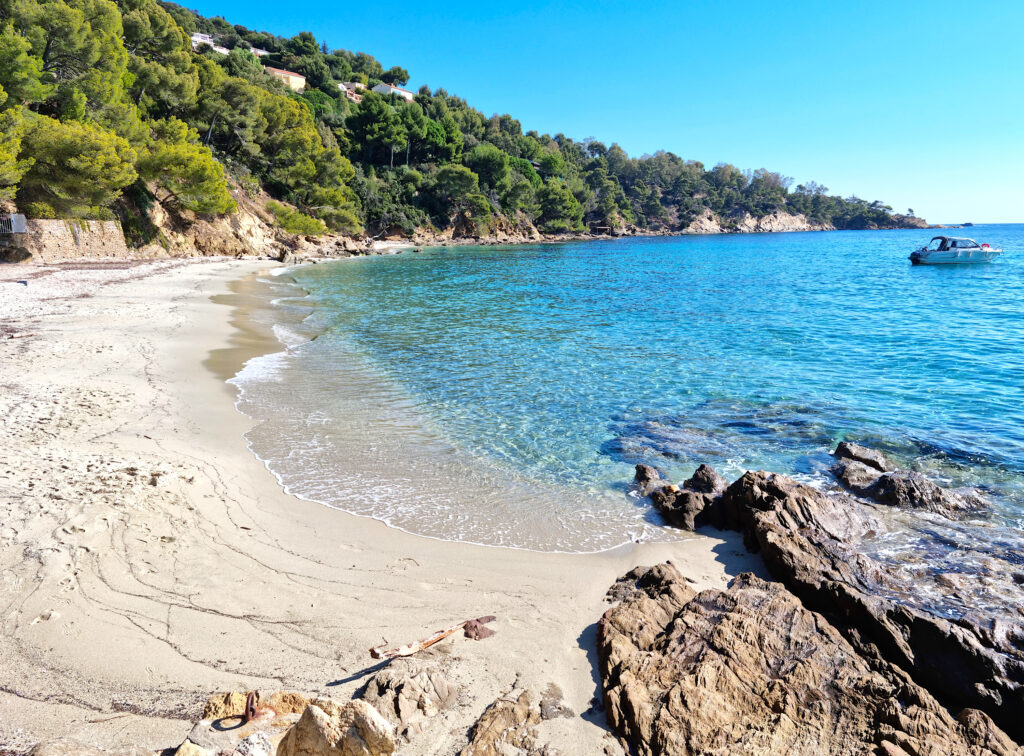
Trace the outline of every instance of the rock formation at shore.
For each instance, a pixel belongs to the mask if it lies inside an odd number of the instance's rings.
[[[889,527],[883,515],[888,506],[919,508],[954,519],[985,505],[974,492],[943,489],[919,474],[898,470],[880,452],[844,443],[837,450],[834,472],[849,490],[858,492],[864,500],[840,491],[826,493],[781,475],[750,471],[726,488],[706,465],[680,488],[662,480],[654,469],[638,464],[636,483],[671,524],[690,529],[705,523],[742,533],[748,549],[761,555],[769,571],[806,610],[820,613],[858,655],[875,667],[898,670],[953,711],[968,708],[982,711],[1016,739],[1024,739],[1024,727],[1017,713],[1024,710],[1024,624],[1004,613],[977,608],[963,616],[941,616],[919,599],[920,585],[905,581],[895,566],[872,558],[860,547]],[[750,589],[750,581],[744,581],[736,592]]]
[[[545,741],[537,726],[548,720],[575,716],[563,703],[561,691],[553,684],[541,693],[515,686],[484,707],[476,720],[460,738],[449,722],[440,722],[441,727],[431,727],[439,715],[461,704],[474,708],[482,704],[465,698],[461,689],[450,677],[445,655],[431,651],[416,658],[397,658],[371,677],[360,695],[350,701],[286,691],[261,694],[257,692],[228,692],[212,696],[205,705],[202,716],[181,745],[163,752],[181,756],[390,756],[401,752],[403,746],[415,741],[418,752],[440,752],[471,756],[559,756],[562,752]],[[104,751],[70,739],[61,739],[37,744],[29,756],[145,756],[154,752],[139,748]],[[612,739],[604,752],[620,756],[623,752]]]
[[[642,756],[669,754],[750,753],[793,756],[831,754],[883,754],[887,756],[1009,756],[1019,750],[980,710],[964,709],[955,719],[928,691],[913,682],[902,669],[882,659],[866,657],[823,616],[807,609],[780,583],[767,582],[746,573],[736,578],[727,590],[694,591],[672,564],[661,564],[627,579],[621,603],[606,612],[599,625],[598,648],[608,723]]]

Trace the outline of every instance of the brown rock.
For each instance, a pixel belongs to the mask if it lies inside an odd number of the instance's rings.
[[[1024,738],[1024,722],[1018,714],[1024,710],[1024,626],[980,613],[975,618],[952,621],[915,608],[918,586],[903,583],[897,572],[863,554],[857,547],[859,540],[880,525],[868,508],[845,494],[828,495],[783,476],[762,472],[748,472],[728,488],[711,512],[717,525],[741,531],[749,548],[760,552],[768,569],[812,610],[823,613],[863,653],[878,657],[909,672],[916,682],[955,707],[980,709],[1013,737]]]
[[[277,756],[388,756],[394,753],[396,746],[394,728],[368,702],[357,700],[343,704],[328,698],[319,698],[312,701],[281,743]]]
[[[652,503],[671,525],[692,531],[704,524],[708,521],[707,512],[716,499],[726,487],[726,481],[710,466],[702,463],[692,477],[684,482],[682,489],[672,485],[655,486],[657,480],[647,484],[649,491],[648,495]],[[640,476],[640,465],[636,476]]]
[[[655,467],[644,464],[637,464],[635,467],[635,473],[634,482],[642,496],[650,496],[656,491],[670,485],[670,481],[663,479],[659,471]]]
[[[683,483],[683,488],[696,492],[707,494],[721,494],[727,487],[727,481],[720,475],[709,465],[705,464],[701,464],[697,469],[692,477]]]
[[[488,707],[470,730],[470,743],[460,752],[460,756],[557,756],[557,752],[549,746],[540,744],[537,739],[536,725],[543,721],[540,709],[529,691],[513,691],[508,695],[499,698]]]
[[[651,502],[670,524],[683,529],[691,531],[704,524],[707,519],[704,511],[713,503],[713,497],[707,494],[686,490],[663,488],[650,493]]]
[[[458,698],[458,689],[449,681],[440,667],[432,662],[424,662],[408,659],[397,659],[371,679],[362,698],[371,704],[383,717],[402,731],[415,724],[455,705]]]
[[[833,454],[837,459],[858,462],[881,473],[888,472],[896,469],[882,452],[854,443],[844,441],[839,444]]]
[[[922,509],[953,518],[981,511],[986,508],[986,502],[975,494],[946,489],[939,486],[920,473],[905,471],[896,471],[883,474],[869,486],[863,490],[863,494],[883,504],[918,509]]]
[[[837,478],[844,487],[857,494],[862,495],[882,475],[878,470],[861,462],[853,460],[840,460],[830,468],[830,472]]]
[[[785,754],[789,756],[905,753],[921,756],[1008,756],[1018,751],[980,711],[963,716],[959,723],[926,691],[895,666],[866,659],[824,617],[808,610],[784,586],[744,574],[734,580],[727,591],[708,590],[696,595],[672,565],[659,565],[637,581],[635,591],[603,616],[598,631],[599,662],[609,725],[642,756],[673,754]]]

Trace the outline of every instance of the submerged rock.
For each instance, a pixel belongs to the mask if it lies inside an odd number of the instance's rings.
[[[839,443],[833,454],[837,459],[860,463],[881,473],[895,470],[895,466],[893,466],[882,452],[855,443],[843,441]]]
[[[883,504],[926,510],[952,518],[982,511],[987,507],[986,501],[973,492],[944,489],[936,484],[920,473],[905,471],[897,471],[882,474],[870,485],[863,490],[863,494]]]
[[[806,609],[784,586],[744,574],[735,579],[726,591],[712,590],[695,593],[672,565],[662,564],[641,575],[621,604],[608,610],[599,624],[598,651],[608,722],[641,756],[672,754],[747,753],[787,755],[912,754],[919,756],[1010,756],[1019,750],[983,713],[966,709],[957,720],[897,666],[862,657],[851,643],[822,616]]]
[[[856,494],[886,505],[925,510],[953,519],[985,510],[989,503],[975,491],[968,489],[946,489],[933,482],[921,473],[896,469],[881,452],[849,442],[841,442],[834,452],[837,462],[830,470],[844,487]]]

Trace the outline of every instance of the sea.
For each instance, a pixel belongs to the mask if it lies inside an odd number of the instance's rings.
[[[249,361],[235,378],[239,409],[255,421],[246,442],[289,493],[422,536],[539,551],[593,552],[632,542],[683,538],[629,487],[636,463],[650,463],[678,482],[707,462],[731,481],[746,470],[769,469],[823,488],[834,485],[828,470],[835,444],[846,439],[881,449],[903,467],[921,471],[943,485],[979,487],[992,503],[991,512],[976,522],[955,522],[916,513],[911,536],[882,539],[876,550],[885,557],[974,569],[995,550],[1005,559],[1024,550],[1024,225],[980,225],[954,230],[853,231],[635,238],[517,246],[447,247],[286,268],[265,277],[266,305],[255,315],[277,338],[280,349]],[[912,267],[907,255],[939,233],[968,236],[1006,250],[993,264]],[[922,547],[920,527],[937,536]]]

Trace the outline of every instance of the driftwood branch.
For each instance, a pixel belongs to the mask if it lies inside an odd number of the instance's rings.
[[[411,656],[435,644],[460,630],[464,630],[465,636],[477,640],[493,635],[494,631],[484,626],[497,618],[493,614],[475,619],[467,620],[445,629],[436,632],[428,637],[400,647],[388,649],[382,645],[370,649],[369,653],[373,659],[390,659]]]

